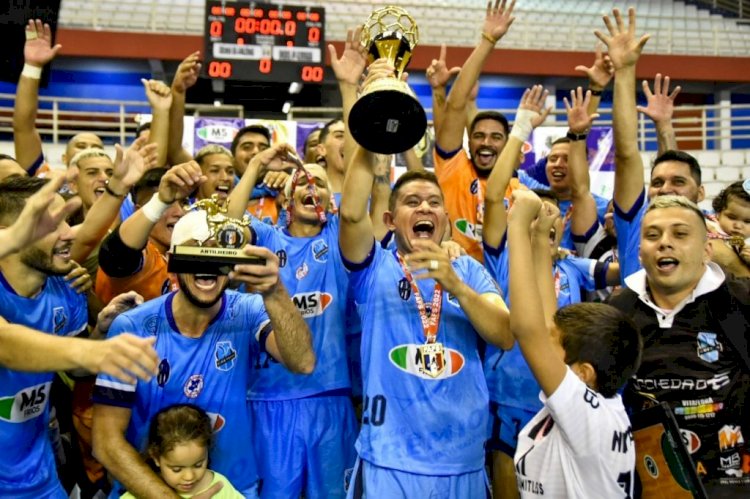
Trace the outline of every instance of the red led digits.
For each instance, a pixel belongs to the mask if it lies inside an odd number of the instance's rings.
[[[313,42],[316,43],[320,41],[320,29],[316,27],[311,27],[308,32],[308,38],[309,42]]]
[[[220,61],[211,61],[208,68],[208,72],[209,76],[213,77],[224,78],[229,78],[232,73],[232,65],[230,62]]]
[[[270,73],[270,72],[272,68],[272,60],[268,58],[264,58],[259,61],[259,68],[260,72],[266,74]]]
[[[303,66],[301,70],[301,77],[302,81],[307,82],[320,82],[323,80],[324,72],[323,68],[318,66]]]

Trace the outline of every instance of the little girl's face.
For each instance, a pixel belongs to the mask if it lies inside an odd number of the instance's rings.
[[[721,228],[724,232],[731,236],[740,236],[744,238],[750,237],[750,203],[745,202],[730,196],[727,206],[718,216],[718,221]]]
[[[155,459],[161,475],[166,484],[181,494],[189,494],[198,493],[209,485],[201,482],[210,482],[210,475],[206,474],[208,461],[208,451],[206,447],[196,442],[192,441],[176,445],[172,450]]]

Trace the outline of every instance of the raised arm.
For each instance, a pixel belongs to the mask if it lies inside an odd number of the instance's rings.
[[[374,240],[374,228],[367,209],[368,198],[374,179],[374,175],[371,165],[371,153],[358,146],[355,151],[345,176],[339,213],[340,217],[339,244],[343,257],[350,262],[359,263],[365,260],[372,248]]]
[[[598,42],[595,49],[595,59],[592,67],[587,67],[582,65],[576,66],[575,70],[582,72],[588,77],[588,88],[592,93],[587,109],[588,114],[591,115],[596,113],[601,100],[602,92],[606,89],[614,74],[614,68],[611,60],[608,54],[604,54],[602,50],[602,44]]]
[[[540,125],[546,118],[550,110],[544,106],[548,93],[541,85],[536,85],[524,92],[516,114],[516,118],[507,142],[488,178],[485,197],[485,221],[482,235],[484,243],[493,248],[498,248],[506,231],[507,218],[505,203],[505,197],[508,184],[520,162],[522,147],[534,128]]]
[[[637,106],[637,110],[647,116],[654,122],[657,134],[658,148],[658,154],[662,154],[668,150],[678,150],[675,132],[672,123],[672,119],[674,111],[674,102],[681,89],[680,85],[676,87],[669,94],[670,76],[665,76],[662,84],[662,74],[656,74],[654,81],[654,91],[652,92],[648,85],[648,82],[644,80],[642,84],[643,91],[647,98],[647,106]]]
[[[169,134],[170,112],[172,101],[172,90],[163,82],[155,80],[148,80],[142,79],[141,81],[144,85],[146,95],[152,110],[152,119],[149,134],[148,144],[154,144],[157,146],[155,163],[157,167],[163,167],[167,166],[167,151],[169,144]]]
[[[560,216],[560,209],[555,205],[545,201],[540,209],[536,220],[532,225],[531,240],[536,282],[540,295],[545,323],[548,331],[553,324],[553,317],[558,308],[552,272],[552,263],[550,251],[550,234],[555,222]]]
[[[578,235],[585,234],[598,223],[597,205],[590,191],[590,178],[586,142],[585,138],[578,140],[571,140],[568,160],[571,190],[572,204],[571,233]],[[567,113],[569,132],[576,135],[587,135],[593,122],[600,115],[588,113],[592,96],[590,89],[586,92],[584,97],[582,87],[570,91],[570,101],[564,97],[564,102]]]
[[[179,65],[171,86],[172,96],[172,103],[169,113],[169,137],[167,151],[167,160],[170,165],[186,163],[192,160],[192,155],[182,147],[186,96],[186,91],[196,83],[201,67],[199,59],[201,53],[196,51],[183,60]]]
[[[42,154],[42,141],[35,124],[37,114],[39,85],[43,67],[53,59],[62,46],[58,44],[52,47],[52,36],[50,26],[38,19],[29,21],[25,31],[26,41],[24,47],[24,67],[17,86],[13,117],[13,126],[15,155],[17,162],[28,171]]]
[[[606,15],[602,17],[610,35],[606,35],[599,31],[595,31],[596,36],[607,45],[609,55],[615,70],[615,79],[613,105],[613,122],[615,149],[615,175],[614,198],[616,204],[624,213],[630,210],[644,190],[643,173],[643,165],[637,144],[637,117],[635,87],[636,64],[649,35],[644,35],[638,40],[635,34],[635,9],[628,8],[629,23],[626,29],[619,9],[613,9],[614,22]]]
[[[446,62],[446,45],[442,43],[438,59],[433,59],[426,71],[426,77],[431,88],[432,93],[433,113],[433,125],[436,130],[441,128],[444,114],[444,110],[446,102],[446,89],[448,82],[460,72],[461,68],[458,66],[448,69]]]
[[[373,154],[374,160],[373,169],[374,179],[370,199],[370,206],[369,215],[372,223],[375,239],[380,242],[385,237],[389,230],[383,218],[384,213],[388,210],[388,204],[391,192],[391,164],[393,159],[393,155]]]
[[[464,64],[446,100],[445,111],[440,128],[436,128],[436,146],[445,151],[455,151],[462,146],[467,104],[473,87],[478,81],[482,67],[498,41],[504,36],[514,19],[512,15],[516,0],[511,1],[509,7],[506,0],[496,0],[494,6],[488,1],[486,15],[482,29],[480,41]]]
[[[532,372],[546,395],[551,395],[563,380],[566,372],[565,364],[553,342],[545,321],[545,309],[537,280],[528,277],[552,271],[548,245],[546,250],[547,262],[542,269],[535,266],[530,234],[532,224],[542,207],[542,202],[533,192],[516,190],[513,195],[513,204],[509,212],[508,222],[509,280],[509,295],[513,310],[510,319],[510,327]]]

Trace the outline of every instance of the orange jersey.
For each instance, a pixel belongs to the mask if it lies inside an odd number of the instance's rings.
[[[95,288],[96,294],[103,303],[108,304],[116,295],[132,290],[137,292],[147,301],[177,289],[176,283],[173,277],[168,274],[166,261],[155,245],[149,241],[146,246],[144,260],[141,270],[131,276],[119,278],[109,276],[99,268],[97,272]]]
[[[462,149],[450,158],[444,159],[434,152],[435,172],[438,178],[444,196],[446,209],[451,223],[452,239],[462,246],[468,254],[483,263],[482,232],[482,225],[484,213],[484,203],[487,179],[479,177],[466,151]],[[506,190],[505,199],[509,199],[514,189],[523,188],[517,178],[512,178]]]
[[[275,197],[266,196],[250,200],[247,206],[247,211],[253,216],[259,220],[268,223],[268,219],[272,220],[271,225],[276,225],[278,218],[278,209]]]

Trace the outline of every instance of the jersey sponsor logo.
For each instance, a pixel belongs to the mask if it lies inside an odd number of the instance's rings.
[[[197,398],[202,391],[204,384],[204,379],[202,374],[194,374],[189,377],[184,386],[183,390],[185,395],[189,398]]]
[[[465,362],[463,355],[458,350],[447,348],[443,348],[442,359],[442,367],[437,374],[433,375],[436,371],[431,368],[433,361],[437,367],[437,358],[426,358],[422,352],[423,344],[402,344],[391,349],[389,353],[389,358],[392,364],[398,368],[412,375],[423,379],[434,380],[449,378],[456,375],[463,369]],[[426,360],[430,364],[425,364]]]
[[[53,307],[53,321],[54,333],[57,334],[61,332],[68,322],[64,307]]]
[[[5,397],[0,397],[0,420],[13,423],[23,423],[39,416],[43,414],[49,399],[48,395],[51,386],[51,382],[41,384],[24,388],[13,396]]]
[[[287,262],[287,254],[285,250],[277,250],[276,254],[279,260],[279,268],[283,268],[286,266]]]
[[[210,420],[212,430],[214,434],[219,432],[225,426],[226,422],[225,418],[219,413],[206,412],[206,413]]]
[[[303,318],[310,318],[322,315],[327,308],[329,307],[333,300],[332,294],[316,291],[314,292],[301,293],[295,294],[292,298],[293,302],[300,312]]]
[[[593,391],[586,387],[583,397],[584,401],[594,409],[597,409],[600,405],[597,394]]]
[[[216,368],[222,371],[229,371],[236,365],[237,352],[230,341],[220,341],[216,343],[215,350],[215,362]]]
[[[313,257],[317,262],[324,263],[327,261],[327,255],[329,251],[329,247],[326,241],[322,239],[320,239],[313,242],[311,248],[313,255]]]
[[[472,195],[476,195],[479,189],[480,184],[479,179],[475,179],[471,182],[470,187],[470,191]]]
[[[696,472],[697,472],[699,476],[705,476],[707,475],[707,471],[704,464],[700,461],[698,461],[696,465]]]
[[[154,314],[147,317],[143,322],[143,330],[150,335],[155,335],[157,332],[157,327],[159,318],[157,314]]]
[[[476,240],[481,241],[482,235],[482,228],[480,224],[475,224],[468,220],[462,218],[455,221],[455,227],[460,233],[469,238]]]
[[[656,462],[653,457],[649,455],[644,455],[644,466],[648,474],[654,479],[658,478],[659,474],[659,470]]]
[[[723,403],[719,402],[714,402],[714,398],[708,397],[707,398],[692,400],[682,400],[682,405],[675,407],[674,413],[678,416],[682,416],[685,420],[698,419],[710,419],[716,417],[716,413],[723,409]]]
[[[539,482],[525,478],[517,477],[517,484],[520,491],[532,494],[539,495],[544,495],[543,484]]]
[[[710,390],[717,391],[729,384],[731,380],[729,371],[718,373],[711,378],[707,379],[693,378],[648,378],[644,379],[640,378],[635,380],[634,385],[637,390],[646,392],[660,390],[678,390],[697,391]]]
[[[717,339],[717,334],[712,332],[698,332],[697,339],[697,354],[700,359],[706,362],[711,363],[717,362],[719,359],[719,353],[723,351],[723,346]]]
[[[307,264],[304,261],[301,266],[296,269],[295,276],[297,280],[301,280],[308,275],[309,271]]]
[[[399,295],[403,301],[408,301],[411,295],[411,286],[406,278],[401,278],[398,283],[398,289]]]
[[[681,429],[680,430],[683,442],[690,454],[693,454],[699,450],[701,446],[701,441],[697,434],[689,430]]]
[[[162,359],[158,367],[157,382],[158,386],[164,387],[169,379],[170,375],[170,364],[166,358]]]
[[[727,476],[731,476],[739,478],[743,475],[741,467],[741,457],[739,451],[725,457],[720,455],[719,464],[719,470],[724,471]]]
[[[629,444],[632,444],[634,440],[631,427],[624,432],[615,430],[613,433],[613,437],[611,449],[614,452],[619,452],[625,454],[628,452]]]
[[[718,435],[720,451],[723,451],[737,447],[744,444],[744,440],[740,426],[730,425],[725,425],[719,430]]]
[[[197,135],[205,141],[225,143],[231,143],[237,131],[234,127],[219,125],[210,125],[202,127],[197,130]]]

